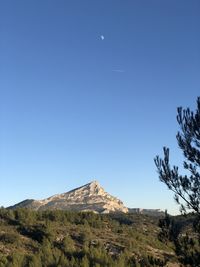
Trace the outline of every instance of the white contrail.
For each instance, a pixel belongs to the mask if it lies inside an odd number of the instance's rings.
[[[113,69],[112,72],[124,73],[125,71],[126,70],[120,69]]]

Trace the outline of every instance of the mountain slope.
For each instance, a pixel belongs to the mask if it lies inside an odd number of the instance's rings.
[[[21,207],[28,208],[36,210],[56,209],[65,210],[88,211],[93,211],[99,213],[122,212],[128,212],[128,208],[124,206],[122,201],[112,196],[106,192],[100,185],[96,180],[92,182],[85,185],[62,194],[58,194],[42,200],[25,200],[9,208],[16,208]]]

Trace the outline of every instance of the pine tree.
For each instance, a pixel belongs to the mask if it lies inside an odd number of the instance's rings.
[[[89,261],[86,255],[82,258],[80,265],[80,267],[89,267],[90,265]]]
[[[32,255],[29,259],[29,261],[27,265],[29,267],[33,267],[37,266],[38,267],[42,267],[42,265],[41,260],[39,255]]]
[[[157,168],[160,180],[167,185],[168,189],[174,192],[174,196],[177,203],[180,205],[181,211],[185,212],[190,209],[200,215],[200,152],[200,96],[197,99],[197,108],[195,112],[191,111],[190,108],[184,109],[180,106],[177,110],[177,121],[180,127],[180,131],[176,135],[179,148],[181,149],[185,158],[183,164],[184,170],[189,171],[189,175],[183,175],[179,174],[179,168],[176,166],[171,167],[169,163],[169,148],[164,147],[164,157],[163,159],[158,156],[154,159]]]

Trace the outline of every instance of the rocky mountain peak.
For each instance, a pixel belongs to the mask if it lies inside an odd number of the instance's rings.
[[[103,188],[103,186],[102,188],[97,180],[95,180],[91,182],[80,188],[81,189],[89,190],[87,191],[91,194],[97,195],[104,194],[105,192]]]
[[[100,188],[101,187],[98,181],[96,180],[94,180],[88,184],[91,188],[95,188],[96,187]]]
[[[42,200],[26,200],[16,204],[13,208],[21,207],[25,207],[37,210],[54,209],[68,210],[87,211],[91,211],[99,213],[120,212],[128,212],[128,208],[124,206],[122,201],[106,192],[101,186],[97,180],[93,180],[93,181],[78,188],[72,190],[68,192],[62,194],[58,194]]]

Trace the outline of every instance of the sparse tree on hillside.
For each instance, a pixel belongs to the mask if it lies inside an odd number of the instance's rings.
[[[176,201],[181,207],[181,211],[185,212],[189,210],[193,211],[200,215],[200,96],[197,99],[197,108],[195,112],[192,111],[188,108],[184,110],[181,106],[177,110],[177,121],[180,127],[180,131],[178,132],[176,136],[179,148],[181,149],[185,158],[183,165],[185,170],[189,171],[189,175],[183,175],[179,174],[179,168],[176,166],[171,167],[169,161],[169,148],[164,147],[164,157],[163,159],[158,156],[154,159],[158,172],[160,181],[167,185],[168,189],[174,192],[174,196]]]

